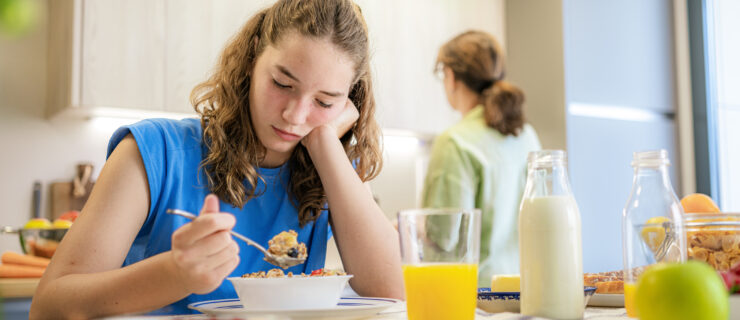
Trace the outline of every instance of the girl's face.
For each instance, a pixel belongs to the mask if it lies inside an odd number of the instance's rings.
[[[285,163],[298,143],[315,128],[328,123],[339,115],[346,104],[351,83],[354,76],[354,64],[348,55],[337,48],[327,39],[318,39],[302,36],[295,32],[289,32],[275,45],[268,45],[256,61],[249,94],[249,104],[253,127],[259,140],[264,146],[267,152],[264,160],[260,165],[264,167],[275,167]]]

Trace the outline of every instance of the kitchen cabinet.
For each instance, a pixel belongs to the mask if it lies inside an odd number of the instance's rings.
[[[206,79],[207,73],[216,61],[214,52],[210,49],[214,44],[209,42],[211,31],[211,13],[210,8],[204,6],[204,0],[166,0],[165,5],[167,9],[165,31],[167,38],[165,45],[166,57],[164,61],[165,83],[163,88],[165,98],[164,105],[166,110],[182,112],[194,112],[189,99],[190,92],[194,86]]]
[[[48,2],[49,8],[48,99],[47,113],[52,116],[65,111],[87,116],[103,110],[118,110],[135,109],[155,111],[162,111],[164,102],[164,75],[163,62],[165,49],[164,44],[164,0],[136,0],[128,1],[106,0],[56,0]]]
[[[164,9],[163,0],[94,0],[83,1],[81,37],[81,62],[79,66],[81,70],[81,105],[161,110],[164,102],[164,69],[162,64],[165,51],[165,38],[163,20]]]
[[[49,2],[48,102],[47,114],[51,116],[63,113],[86,117],[90,116],[116,114],[160,115],[164,112],[174,114],[194,114],[189,97],[192,88],[207,78],[227,40],[239,30],[249,16],[272,1],[221,0],[217,1],[189,0],[55,0]]]
[[[49,1],[48,108],[48,115],[67,113],[85,116],[136,111],[138,117],[143,113],[195,114],[189,98],[194,86],[205,80],[216,65],[221,51],[228,41],[255,12],[271,4],[274,0],[56,0]],[[437,134],[461,118],[448,105],[441,82],[432,75],[438,47],[455,35],[470,28],[485,30],[493,34],[503,43],[503,0],[472,0],[463,2],[415,0],[402,1],[358,0],[369,27],[374,81],[377,104],[377,118],[382,127]]]
[[[239,32],[244,23],[255,13],[262,8],[267,6],[273,1],[261,0],[222,0],[214,1],[192,0],[165,0],[165,52],[164,69],[165,74],[164,97],[164,110],[171,112],[193,112],[193,108],[190,102],[190,93],[196,85],[206,80],[209,74],[215,68],[221,53],[230,38]]]

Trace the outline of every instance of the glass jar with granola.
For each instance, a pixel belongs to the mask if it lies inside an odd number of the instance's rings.
[[[685,215],[687,241],[688,249],[688,259],[706,262],[718,271],[727,271],[740,264],[740,214],[724,213],[707,214],[699,213],[691,213]]]

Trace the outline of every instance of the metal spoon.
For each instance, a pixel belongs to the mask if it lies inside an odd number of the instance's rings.
[[[674,234],[673,227],[671,222],[665,222],[661,224],[665,231],[665,237],[660,246],[656,249],[654,253],[654,257],[656,262],[661,262],[664,258],[666,254],[669,250],[674,241]]]
[[[277,256],[269,252],[262,246],[250,239],[240,234],[233,231],[229,231],[231,235],[247,243],[247,244],[256,248],[264,254],[264,260],[274,265],[285,269],[305,262],[305,258],[301,259],[287,256]],[[198,217],[197,216],[189,212],[177,209],[167,209],[167,213],[181,216],[192,220]]]

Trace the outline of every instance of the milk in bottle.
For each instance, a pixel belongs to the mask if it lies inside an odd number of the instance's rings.
[[[581,221],[577,204],[572,194],[568,181],[565,152],[560,150],[544,150],[530,153],[528,161],[528,176],[520,208],[519,229],[521,288],[521,313],[525,315],[559,319],[582,319],[584,310],[584,291],[582,265]]]

